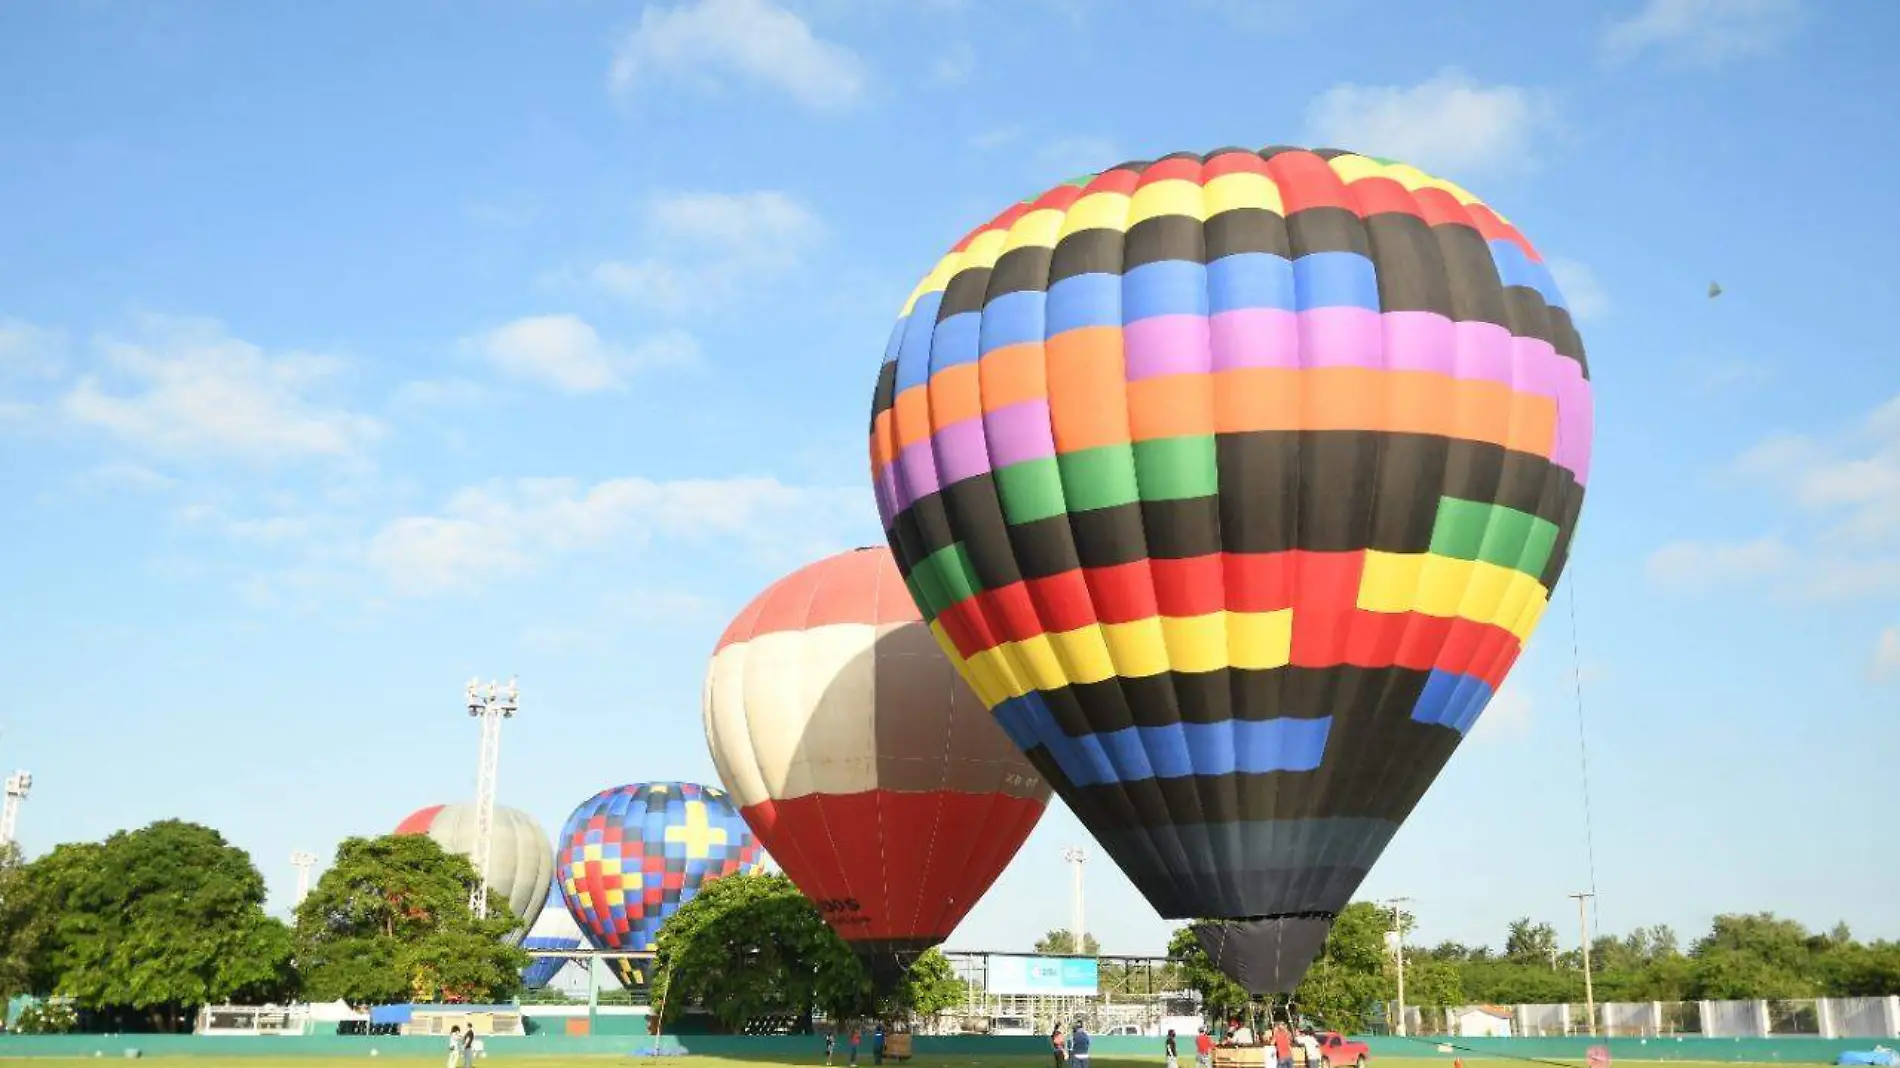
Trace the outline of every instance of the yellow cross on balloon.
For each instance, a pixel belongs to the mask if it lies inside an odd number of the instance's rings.
[[[695,800],[685,802],[685,826],[667,826],[665,833],[665,842],[685,842],[687,849],[688,857],[695,859],[708,857],[710,845],[724,845],[728,843],[727,830],[709,825],[706,806],[703,802]]]

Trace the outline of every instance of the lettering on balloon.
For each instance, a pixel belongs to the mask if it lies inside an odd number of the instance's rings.
[[[816,901],[821,912],[829,923],[836,927],[852,927],[868,925],[872,922],[869,916],[862,914],[860,903],[854,898],[827,898]]]

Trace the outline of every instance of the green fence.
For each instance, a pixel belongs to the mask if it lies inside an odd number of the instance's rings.
[[[1441,1045],[1437,1039],[1368,1038],[1373,1062],[1383,1058],[1533,1058],[1558,1061],[1583,1061],[1589,1046],[1603,1042],[1616,1060],[1831,1064],[1842,1050],[1872,1048],[1875,1039],[1827,1040],[1812,1038],[1732,1039],[1691,1038],[1594,1040],[1586,1038],[1458,1039],[1455,1047]],[[0,1035],[0,1057],[122,1058],[131,1049],[146,1057],[403,1057],[439,1057],[446,1051],[446,1039],[435,1037],[290,1036],[98,1035],[36,1036]],[[716,1057],[821,1064],[822,1039],[816,1036],[692,1036],[662,1038],[662,1046]],[[488,1040],[485,1047],[493,1057],[627,1055],[652,1048],[653,1040],[645,1035],[565,1035],[552,1028],[532,1036]],[[1041,1062],[1046,1058],[1047,1040],[1039,1036],[919,1036],[914,1039],[915,1052],[922,1058],[999,1056]],[[1104,1035],[1093,1040],[1093,1052],[1104,1058],[1144,1058],[1160,1064],[1160,1039]],[[860,1064],[871,1064],[867,1042]],[[597,1025],[615,1018],[599,1017]]]

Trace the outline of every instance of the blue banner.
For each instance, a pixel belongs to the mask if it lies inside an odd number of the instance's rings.
[[[988,960],[987,985],[989,993],[1006,995],[1094,996],[1099,991],[1098,960],[1090,958],[1042,957],[1038,956],[990,956]]]

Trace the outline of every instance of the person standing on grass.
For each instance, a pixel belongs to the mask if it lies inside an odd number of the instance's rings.
[[[1076,1019],[1072,1027],[1069,1043],[1069,1051],[1072,1068],[1089,1068],[1090,1060],[1090,1037],[1081,1019]]]
[[[1197,1068],[1211,1068],[1214,1043],[1213,1038],[1204,1024],[1199,1030],[1195,1039],[1196,1061]]]
[[[447,1068],[458,1068],[461,1057],[461,1030],[460,1025],[452,1026],[449,1036],[449,1050],[447,1064]]]
[[[1176,1030],[1170,1029],[1166,1035],[1164,1046],[1165,1068],[1178,1068]]]
[[[475,1056],[475,1048],[476,1034],[472,1023],[462,1034],[462,1047],[460,1053],[460,1060],[461,1068],[473,1068]]]
[[[1061,1024],[1059,1020],[1053,1023],[1050,1038],[1052,1050],[1054,1068],[1064,1068],[1065,1050]]]
[[[848,1064],[855,1067],[858,1062],[858,1056],[862,1035],[861,1026],[855,1019],[851,1024],[849,1039]]]
[[[879,1021],[875,1026],[873,1037],[873,1050],[874,1064],[883,1065],[886,1041],[883,1021]]]
[[[832,1065],[836,1042],[836,1025],[831,1025],[826,1031],[824,1038],[825,1062],[827,1066]]]

